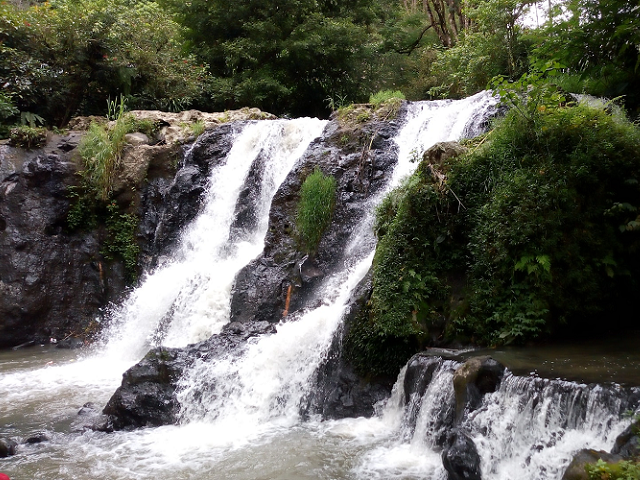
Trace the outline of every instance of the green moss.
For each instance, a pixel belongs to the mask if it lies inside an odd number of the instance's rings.
[[[109,260],[119,259],[123,262],[128,276],[131,281],[135,280],[137,276],[137,261],[139,253],[139,247],[136,238],[136,233],[139,221],[138,217],[134,214],[122,212],[114,200],[107,205],[107,215],[105,223],[107,228],[107,238],[103,245],[102,254]]]

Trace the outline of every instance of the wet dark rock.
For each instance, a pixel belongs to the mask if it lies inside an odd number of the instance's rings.
[[[456,369],[453,379],[456,403],[456,420],[461,422],[464,411],[471,412],[479,407],[485,394],[496,391],[504,374],[505,366],[488,356],[482,356],[469,358],[463,365]]]
[[[56,348],[65,349],[75,349],[82,348],[85,344],[84,340],[80,338],[70,337],[57,342],[56,344]]]
[[[448,474],[448,480],[481,480],[481,473],[480,464],[481,460],[474,442],[468,435],[461,431],[457,430],[453,430],[450,434],[445,448],[442,453],[442,457],[443,465]]]
[[[87,402],[79,409],[78,414],[80,416],[84,416],[91,415],[98,411],[95,404],[92,402]]]
[[[150,352],[137,364],[125,372],[121,387],[118,388],[105,407],[103,413],[109,416],[110,426],[115,430],[171,424],[176,422],[179,405],[175,396],[176,383],[182,374],[186,361],[184,352],[177,349],[158,347]]]
[[[0,215],[2,228],[0,232],[0,348],[12,347],[30,342],[45,343],[51,338],[63,338],[71,334],[82,334],[92,330],[100,308],[116,298],[124,288],[124,270],[118,266],[105,263],[100,254],[101,231],[68,233],[66,219],[70,204],[67,189],[78,182],[78,157],[55,146],[64,141],[54,135],[44,149],[29,151],[0,145]],[[70,135],[67,139],[70,143],[74,137]]]
[[[180,349],[158,347],[149,351],[142,361],[132,367],[124,374],[122,383],[108,402],[103,411],[108,420],[103,424],[96,426],[96,430],[121,430],[172,424],[178,422],[179,404],[176,395],[176,389],[183,372],[197,359],[217,358],[225,354],[239,354],[248,339],[260,335],[275,333],[275,326],[267,322],[253,322],[245,324],[233,323],[226,326],[220,334],[214,335],[206,341]]]
[[[613,454],[619,455],[625,458],[636,458],[640,456],[640,420],[636,420],[619,435],[616,439],[614,446],[610,452]]]
[[[603,451],[598,451],[591,449],[584,449],[576,453],[568,467],[562,476],[562,480],[589,480],[589,476],[584,468],[588,465],[596,464],[598,460],[602,460],[607,463],[616,463],[622,459],[622,457],[618,455],[614,455]]]
[[[5,458],[9,456],[15,455],[16,452],[17,442],[14,440],[6,438],[0,438],[0,458]]]
[[[24,443],[29,445],[38,444],[49,441],[49,438],[46,433],[42,432],[40,432],[28,437],[25,441]]]
[[[282,318],[289,297],[288,315],[294,314],[313,297],[324,276],[329,276],[343,266],[353,255],[345,249],[353,229],[368,211],[367,200],[380,191],[386,183],[389,175],[397,160],[397,147],[392,140],[400,123],[395,121],[371,121],[355,128],[333,120],[326,127],[322,137],[314,141],[283,182],[273,199],[263,254],[242,269],[236,280],[231,306],[232,320],[244,322],[255,320],[277,322]],[[325,232],[315,253],[311,256],[299,248],[295,228],[295,218],[301,184],[316,167],[335,178],[337,185],[336,201],[332,222]],[[375,241],[371,235],[364,243]]]

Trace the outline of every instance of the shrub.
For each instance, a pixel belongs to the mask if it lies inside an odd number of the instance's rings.
[[[640,205],[640,129],[625,119],[585,105],[565,106],[532,100],[525,109],[512,109],[470,154],[434,166],[422,161],[413,177],[386,198],[378,210],[376,229],[379,240],[373,264],[373,288],[367,314],[360,319],[348,344],[357,347],[352,356],[364,360],[385,355],[385,350],[411,345],[456,339],[491,345],[527,341],[556,332],[575,334],[594,331],[604,315],[616,319],[609,327],[620,328],[634,316],[636,292],[640,282],[640,238],[638,232]]]
[[[325,230],[330,223],[335,203],[336,180],[331,176],[325,175],[317,166],[312,173],[308,175],[301,187],[300,194],[300,199],[297,207],[296,224],[300,246],[305,251],[311,255],[315,252]]]
[[[640,479],[640,464],[624,460],[616,463],[607,463],[602,460],[598,460],[597,464],[591,465],[586,465],[585,469],[589,476],[589,480],[636,480]]]
[[[39,148],[43,147],[46,143],[47,139],[47,130],[44,128],[37,128],[23,125],[11,129],[10,134],[10,143],[12,146],[24,148],[26,149]]]

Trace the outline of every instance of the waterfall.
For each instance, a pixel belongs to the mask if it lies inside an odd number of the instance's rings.
[[[346,311],[351,292],[365,275],[371,265],[375,246],[368,240],[372,233],[369,227],[373,217],[373,207],[358,224],[353,226],[350,239],[345,247],[346,259],[342,269],[325,281],[317,296],[322,306],[309,309],[279,324],[275,335],[261,337],[249,345],[241,357],[233,356],[198,361],[183,379],[179,398],[184,422],[205,419],[216,422],[226,422],[238,429],[240,424],[253,425],[276,419],[290,423],[297,421],[301,401],[313,386],[313,375],[325,358],[334,335]],[[387,192],[399,182],[402,175],[410,174],[418,165],[410,161],[412,156],[419,155],[436,142],[459,139],[464,133],[474,132],[496,102],[487,91],[463,101],[421,102],[409,104],[407,118],[396,139],[400,153],[396,168],[384,192]],[[382,195],[377,195],[373,203],[380,201]]]
[[[262,121],[234,126],[232,150],[214,164],[201,213],[182,233],[180,242],[114,312],[111,337],[102,351],[87,359],[57,356],[53,365],[45,366],[36,358],[33,365],[0,376],[0,413],[18,425],[13,413],[26,406],[24,436],[37,429],[54,432],[44,448],[26,445],[39,455],[23,455],[2,465],[12,478],[72,478],[80,480],[101,477],[140,480],[169,477],[183,480],[198,478],[205,480],[253,479],[446,480],[441,447],[454,426],[475,443],[484,480],[558,480],[575,450],[586,447],[610,449],[616,435],[630,422],[620,414],[630,407],[621,389],[505,374],[497,391],[484,395],[481,403],[458,418],[452,381],[458,362],[439,360],[429,376],[412,381],[403,369],[391,395],[374,417],[324,421],[312,416],[304,419],[299,410],[315,387],[316,375],[328,355],[357,286],[370,269],[376,243],[371,228],[376,204],[418,166],[415,161],[434,143],[479,134],[496,102],[487,91],[462,101],[409,102],[396,138],[398,163],[380,191],[357,206],[369,211],[349,227],[350,237],[333,253],[341,266],[314,285],[314,298],[276,325],[276,333],[253,337],[232,353],[195,359],[180,381],[177,396],[181,407],[180,424],[107,434],[90,431],[66,434],[81,404],[90,400],[105,401],[119,383],[122,372],[154,345],[181,347],[207,338],[228,323],[232,285],[238,272],[261,254],[268,227],[270,205],[280,186],[303,163],[314,159],[304,153],[325,128],[326,122],[313,119]],[[12,425],[3,431],[0,424],[0,435],[15,435]]]
[[[455,402],[453,372],[463,364],[433,356],[429,363],[437,365],[427,386],[421,385],[424,380],[420,375],[408,381],[405,368],[400,374],[392,395],[380,416],[391,423],[391,429],[397,432],[394,440],[384,447],[382,457],[401,448],[430,455],[443,450],[448,431],[462,432],[472,439],[480,457],[480,469],[483,479],[506,480],[517,478],[525,480],[559,480],[570,462],[574,453],[581,449],[610,450],[616,438],[630,422],[625,413],[636,407],[629,399],[629,393],[618,386],[586,385],[572,382],[514,375],[507,371],[496,391],[485,395],[480,406],[465,413],[464,417],[457,425],[454,418]],[[434,478],[447,478],[444,469],[432,467]]]
[[[232,151],[212,170],[203,211],[184,232],[179,246],[168,262],[146,276],[141,284],[114,314],[116,326],[108,333],[110,350],[113,356],[134,355],[138,358],[152,345],[178,347],[203,340],[216,333],[229,321],[229,304],[232,285],[237,272],[262,251],[268,224],[268,215],[271,199],[286,176],[312,140],[320,136],[327,122],[314,119],[302,118],[294,120],[282,120],[255,122],[248,125],[234,135]],[[240,194],[251,172],[260,177],[258,182],[250,187],[254,189],[256,211],[252,213],[255,220],[248,230],[240,234],[232,229]]]

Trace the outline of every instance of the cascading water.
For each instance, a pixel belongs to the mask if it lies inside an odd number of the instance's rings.
[[[348,306],[351,292],[368,271],[373,255],[372,214],[353,227],[350,239],[338,255],[345,259],[342,269],[324,280],[311,307],[296,312],[277,326],[277,333],[251,338],[238,354],[195,361],[182,379],[178,395],[181,405],[181,424],[129,432],[64,434],[79,406],[87,400],[101,401],[116,388],[120,374],[154,344],[182,346],[216,333],[228,321],[231,288],[235,274],[262,251],[271,197],[312,140],[320,135],[326,123],[314,119],[252,123],[236,133],[232,151],[213,169],[207,202],[198,218],[184,231],[181,243],[169,260],[149,275],[117,311],[115,325],[105,350],[78,362],[73,357],[46,368],[34,357],[25,368],[0,377],[0,414],[8,418],[12,409],[28,407],[26,427],[6,427],[0,434],[24,436],[38,428],[46,431],[51,439],[41,447],[23,446],[23,453],[0,467],[15,480],[31,478],[70,478],[81,480],[103,476],[124,479],[258,479],[446,479],[437,445],[451,411],[453,362],[443,364],[422,394],[403,400],[402,378],[379,417],[334,421],[302,420],[299,407],[314,386],[314,375],[326,356]],[[514,464],[529,462],[528,479],[540,471],[556,472],[565,465],[570,451],[583,445],[608,446],[624,424],[618,412],[586,400],[592,412],[579,417],[585,426],[576,428],[559,413],[558,427],[551,426],[549,411],[572,411],[571,400],[547,401],[547,390],[534,380],[525,388],[518,387],[517,377],[506,376],[499,391],[486,397],[482,406],[464,420],[464,426],[477,444],[487,480],[513,478]],[[384,191],[389,191],[418,165],[410,161],[434,143],[477,134],[495,101],[484,92],[462,101],[417,102],[409,105],[404,124],[396,138],[399,161]],[[237,205],[248,180],[257,177],[255,207],[247,226],[237,224]],[[550,458],[538,453],[538,442],[549,442],[554,433],[566,456]],[[498,458],[494,452],[507,437],[520,447]],[[547,425],[535,439],[514,433],[531,429],[538,420]],[[568,441],[577,430],[593,439]],[[369,200],[371,211],[381,196]],[[559,478],[555,472],[541,478]],[[41,412],[52,411],[44,421]],[[521,416],[530,419],[518,425]]]
[[[441,362],[435,370],[428,386],[421,393],[420,378],[407,386],[405,370],[400,374],[395,389],[395,396],[391,398],[380,417],[388,421],[396,432],[395,438],[377,452],[379,458],[392,457],[394,451],[403,448],[414,453],[425,451],[431,453],[442,449],[448,431],[462,432],[474,442],[479,455],[482,478],[496,480],[519,478],[526,480],[559,480],[570,462],[574,453],[584,448],[609,451],[615,439],[629,423],[626,413],[635,406],[628,398],[628,393],[616,386],[585,385],[567,381],[515,376],[507,371],[496,392],[485,395],[481,405],[464,416],[457,425],[453,413],[456,407],[453,374],[462,364],[450,360]],[[431,479],[447,479],[444,468],[433,467]]]
[[[110,331],[108,348],[118,355],[134,353],[138,359],[152,343],[176,347],[203,340],[218,332],[229,319],[228,309],[233,281],[239,270],[262,251],[268,224],[268,213],[271,199],[297,159],[303,154],[310,142],[321,134],[326,122],[310,118],[251,123],[235,136],[232,149],[222,163],[212,170],[206,203],[202,212],[183,234],[180,246],[169,261],[148,276],[116,313],[118,320],[114,330]],[[239,195],[251,170],[259,161],[259,157],[269,159],[259,164],[261,179],[254,187],[258,192],[257,208],[255,225],[241,236],[230,237]]]

